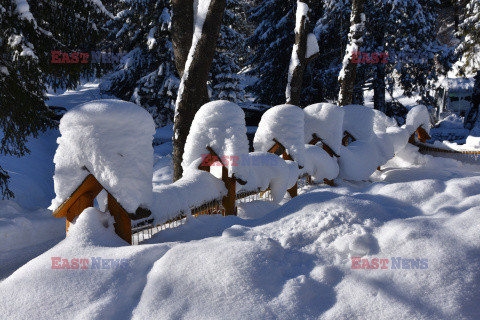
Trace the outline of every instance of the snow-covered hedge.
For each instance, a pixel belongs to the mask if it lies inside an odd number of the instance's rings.
[[[208,153],[206,147],[209,146],[216,152],[219,157],[225,156],[227,160],[233,157],[238,157],[248,154],[249,150],[244,112],[239,106],[231,102],[222,100],[210,102],[202,106],[196,114],[192,123],[189,134],[186,141],[182,164],[183,171],[188,170],[192,163]],[[248,175],[246,168],[242,166],[236,166],[234,161],[224,161],[231,177],[234,173],[237,178],[246,180]]]
[[[120,203],[128,212],[134,213],[139,206],[150,208],[152,197],[153,156],[152,140],[155,129],[154,121],[148,112],[135,104],[119,100],[96,100],[78,106],[65,114],[61,120],[59,129],[61,134],[57,141],[59,145],[54,158],[55,167],[54,184],[56,196],[49,209],[55,210],[64,202],[91,172],[99,181]]]
[[[268,110],[263,114],[254,138],[254,147],[255,151],[262,151],[266,152],[275,145],[274,138],[278,141],[287,149],[287,153],[291,156],[298,165],[303,167],[305,163],[304,120],[304,114],[303,110],[296,106],[286,104],[273,107]]]

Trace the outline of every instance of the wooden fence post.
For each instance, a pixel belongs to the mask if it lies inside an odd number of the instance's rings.
[[[227,194],[222,200],[222,204],[225,210],[225,216],[230,215],[237,215],[237,209],[235,205],[236,195],[236,181],[235,177],[229,177],[227,168],[224,165],[222,168],[222,179],[227,189]]]

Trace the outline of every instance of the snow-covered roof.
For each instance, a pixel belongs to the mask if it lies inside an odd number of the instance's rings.
[[[54,185],[56,196],[49,209],[55,210],[65,201],[90,173],[117,199],[127,212],[134,213],[138,207],[149,207],[151,203],[152,193],[153,161],[153,150],[152,143],[155,126],[151,115],[143,108],[133,103],[119,100],[105,100],[89,102],[78,106],[65,114],[61,120],[59,128],[61,135],[57,140],[58,146],[54,159],[55,166]]]
[[[312,139],[313,134],[315,134],[337,154],[340,152],[340,147],[343,134],[343,127],[344,109],[333,104],[325,103],[319,103],[317,104],[310,105],[304,108],[305,116],[305,143],[309,143]]]
[[[227,156],[225,164],[229,171],[229,175],[235,174],[238,179],[247,180],[248,173],[244,167],[237,166],[232,157],[239,157],[249,153],[249,148],[244,112],[239,106],[232,102],[221,100],[210,102],[202,106],[195,116],[191,126],[189,134],[186,141],[182,164],[182,168],[186,171],[195,160],[202,159],[203,155],[210,154],[207,150],[207,146],[212,148],[219,157]]]
[[[374,117],[375,115],[372,109],[361,105],[349,105],[342,107],[345,112],[343,124],[343,130],[349,132],[357,140],[364,140],[368,141],[372,138],[374,131],[373,132]]]
[[[267,151],[275,145],[274,139],[281,143],[287,150],[288,154],[292,156],[299,166],[304,166],[305,151],[304,134],[304,113],[302,109],[293,105],[286,104],[273,107],[265,112],[262,117],[254,138],[254,147],[255,151]]]
[[[444,88],[451,92],[463,92],[467,93],[472,91],[474,86],[474,79],[472,78],[446,78],[442,81],[441,81],[439,86]]]

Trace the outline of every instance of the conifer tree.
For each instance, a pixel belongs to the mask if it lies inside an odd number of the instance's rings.
[[[245,89],[243,86],[243,75],[240,74],[241,68],[241,59],[246,55],[245,40],[243,33],[242,24],[244,17],[245,4],[242,5],[239,0],[227,0],[226,8],[218,40],[216,53],[212,65],[210,86],[212,90],[212,100],[228,100],[234,102],[244,102],[246,98],[245,95]]]
[[[464,22],[459,27],[459,35],[464,39],[457,49],[458,53],[463,56],[465,63],[461,71],[469,73],[475,72],[480,70],[480,0],[469,0],[468,4],[466,5]]]
[[[267,0],[262,2],[252,10],[249,20],[258,25],[252,35],[247,39],[247,43],[254,51],[248,63],[250,70],[249,74],[257,77],[257,81],[252,86],[248,88],[255,96],[258,102],[270,105],[280,104],[285,102],[285,89],[287,85],[287,79],[290,60],[290,55],[295,39],[294,31],[295,25],[295,0]]]
[[[100,34],[99,25],[111,15],[100,1],[63,1],[53,2],[45,0],[31,1],[21,0],[1,0],[0,5],[0,55],[0,126],[1,130],[0,155],[22,156],[29,152],[26,143],[29,136],[34,136],[52,126],[51,113],[45,103],[47,86],[54,88],[73,88],[78,84],[81,74],[89,71],[88,67],[77,64],[60,66],[51,63],[51,52],[58,49],[68,53],[88,50]],[[9,173],[0,167],[0,192],[3,197],[12,197],[13,193],[8,188]]]

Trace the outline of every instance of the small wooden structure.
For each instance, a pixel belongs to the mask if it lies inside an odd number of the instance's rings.
[[[224,207],[225,211],[223,215],[237,215],[237,209],[235,205],[236,195],[236,181],[241,185],[245,185],[247,182],[237,178],[233,174],[231,178],[228,175],[228,170],[222,160],[214,150],[209,146],[205,147],[209,153],[210,157],[216,161],[220,162],[222,166],[222,176],[221,178],[224,183],[227,190],[227,195],[222,198],[222,206]],[[210,172],[210,165],[206,165],[202,163],[199,165],[198,169],[203,171]],[[201,214],[209,214],[207,213],[198,213]]]
[[[108,200],[107,209],[114,218],[115,224],[114,223],[115,232],[123,239],[131,245],[131,220],[133,220],[149,217],[151,213],[148,209],[138,208],[134,214],[128,213],[108,190],[104,188],[96,178],[91,174],[89,174],[67,200],[66,200],[53,212],[53,216],[59,218],[66,217],[66,229],[67,233],[70,223],[87,208],[94,206],[94,200],[102,190],[106,191],[108,195],[107,202]]]
[[[344,131],[344,135],[342,139],[342,145],[346,147],[347,146],[351,143],[355,141],[356,141],[356,139],[350,132],[346,131]]]
[[[294,161],[290,154],[288,154],[287,150],[278,140],[274,138],[273,140],[275,144],[268,150],[268,153],[273,153],[280,156],[285,160],[289,160]],[[298,183],[296,183],[293,187],[287,190],[291,197],[293,198],[297,196],[298,194]],[[304,167],[300,166],[298,167],[301,169]]]
[[[311,145],[315,145],[319,142],[322,142],[322,147],[332,158],[334,157],[339,158],[340,156],[333,151],[325,142],[314,133],[313,135],[312,133],[312,140],[310,140],[309,144]],[[330,186],[335,186],[334,182],[335,181],[324,178],[324,183]],[[311,183],[311,177],[309,177],[309,183]]]
[[[409,139],[409,143],[414,144],[415,144],[415,134],[417,134],[418,140],[419,142],[426,143],[428,139],[429,141],[431,138],[430,136],[422,126],[419,126],[416,131],[411,135]]]

